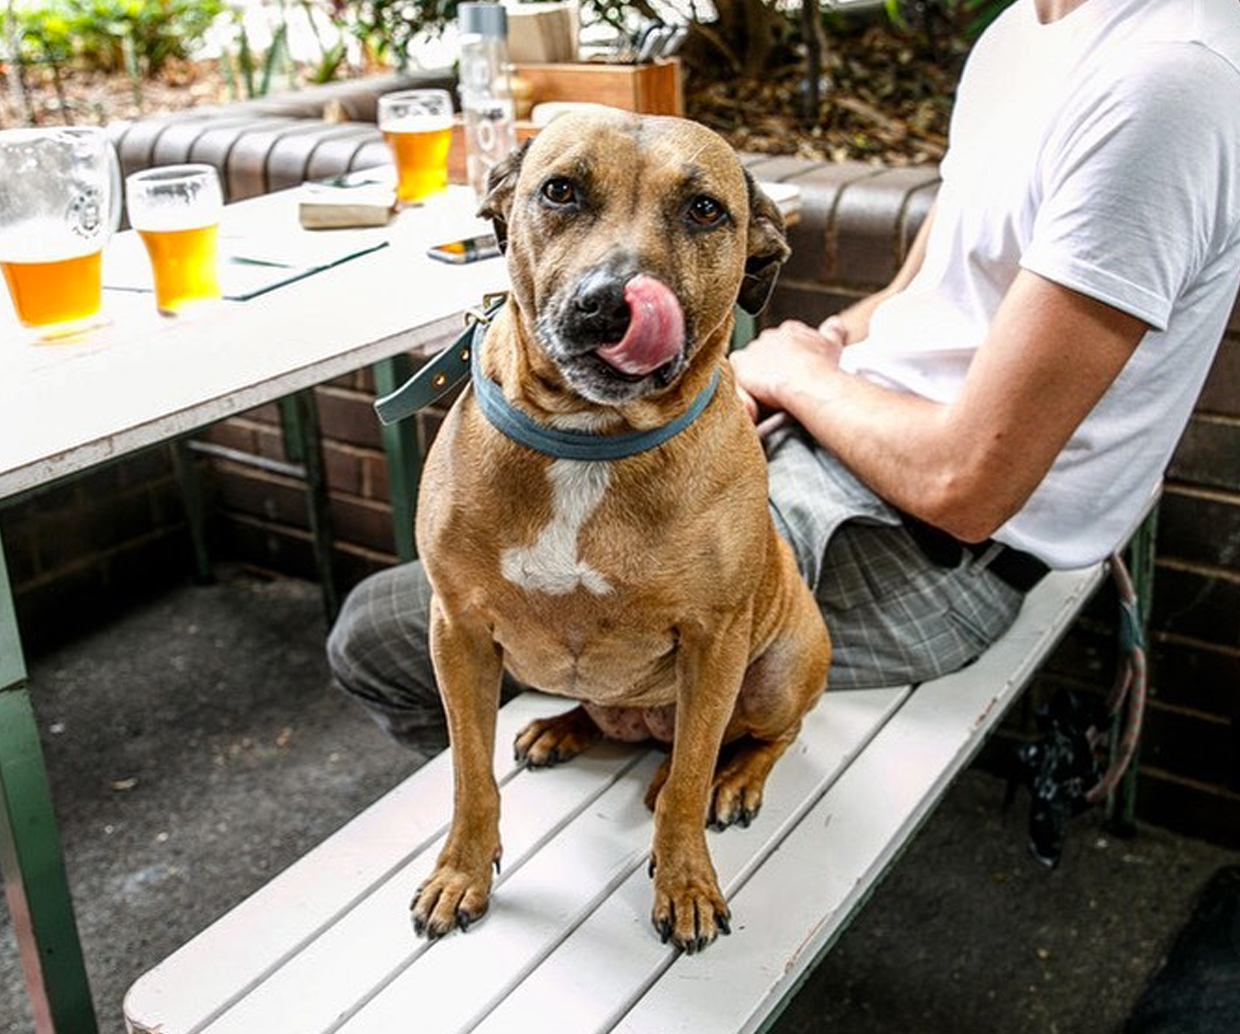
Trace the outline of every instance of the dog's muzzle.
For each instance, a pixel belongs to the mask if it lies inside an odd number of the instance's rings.
[[[617,275],[614,270],[597,270],[584,274],[560,305],[540,323],[545,346],[577,390],[597,401],[612,403],[642,395],[670,384],[683,369],[686,351],[686,324],[683,310],[674,292],[660,280],[647,274]]]

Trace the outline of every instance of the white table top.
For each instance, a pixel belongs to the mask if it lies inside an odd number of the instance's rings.
[[[151,293],[106,288],[103,309],[110,322],[69,344],[24,343],[6,291],[0,289],[0,498],[14,495],[431,342],[460,325],[460,313],[480,302],[483,294],[507,286],[506,267],[500,258],[456,267],[425,257],[428,245],[488,231],[488,225],[474,216],[475,200],[468,188],[453,187],[424,206],[403,211],[387,228],[362,233],[387,237],[389,245],[245,301],[226,301],[194,315],[172,319],[157,315]],[[285,246],[293,238],[311,252],[342,251],[331,236],[359,231],[302,231],[297,224],[296,191],[287,191],[228,206],[220,237]],[[139,242],[132,234],[120,234],[105,250],[105,283],[117,281],[119,265]]]

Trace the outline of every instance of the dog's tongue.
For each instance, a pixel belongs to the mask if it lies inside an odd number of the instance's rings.
[[[683,312],[674,294],[658,279],[640,273],[625,284],[624,296],[630,310],[629,326],[620,342],[597,349],[595,354],[615,368],[626,374],[638,376],[648,374],[674,358],[682,348],[684,336]]]

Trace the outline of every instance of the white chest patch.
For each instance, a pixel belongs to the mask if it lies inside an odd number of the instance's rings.
[[[609,463],[556,459],[547,470],[552,489],[553,516],[531,546],[506,549],[501,556],[501,571],[505,579],[521,587],[554,595],[564,595],[581,588],[599,595],[610,593],[611,587],[603,575],[591,568],[578,554],[578,538],[580,529],[604,497],[610,478]]]

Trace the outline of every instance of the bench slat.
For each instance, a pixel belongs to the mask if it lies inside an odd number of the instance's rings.
[[[767,1029],[791,991],[831,945],[985,738],[1064,633],[1104,575],[1104,564],[1092,568],[1051,574],[1028,598],[1014,627],[973,666],[920,687],[756,876],[737,892],[733,906],[739,915],[765,917],[741,938],[729,938],[712,948],[705,961],[681,957],[615,1029],[616,1034],[668,1034],[704,1030],[750,1032]],[[790,903],[788,888],[796,888],[796,899]]]
[[[626,880],[639,871],[644,875],[650,840],[650,815],[644,804],[644,791],[662,759],[656,752],[637,751],[642,761],[496,889],[486,921],[467,936],[454,935],[436,943],[340,1029],[340,1033],[402,1030],[410,1015],[416,1015],[419,1033],[469,1030],[516,986],[537,961],[551,951]],[[532,792],[542,797],[540,772],[528,780]]]
[[[442,835],[415,855],[353,905],[345,916],[340,917],[204,1030],[204,1034],[252,1034],[255,1030],[282,1029],[311,1032],[331,1029],[387,981],[408,967],[432,946],[413,932],[408,905],[418,884],[429,874],[442,845]],[[500,888],[550,839],[643,758],[643,754],[614,744],[602,744],[574,764],[535,774],[520,771],[504,785],[501,828],[505,850],[505,867],[496,884]],[[422,801],[420,809],[438,811],[441,821],[447,820],[450,797]],[[336,877],[328,870],[320,875],[325,882]]]
[[[140,1030],[195,1031],[346,912],[371,889],[434,840],[444,831],[449,814],[441,805],[428,808],[427,803],[452,800],[452,778],[450,757],[445,753],[434,758],[255,893],[137,980],[126,995],[125,1014]],[[517,731],[533,718],[566,709],[571,703],[531,692],[516,699],[501,711],[496,739],[495,760],[497,778],[508,779],[516,771],[511,745]],[[192,972],[192,982],[178,976]]]
[[[471,1029],[477,1034],[499,1034],[538,1029],[547,1023],[549,1001],[554,1003],[555,1028],[580,1034],[609,1029],[677,955],[676,950],[659,942],[650,925],[651,886],[644,863],[651,833],[647,822],[641,857],[642,864],[545,958],[481,1024]],[[731,830],[709,836],[712,855],[725,893],[752,867],[778,849],[785,834],[895,714],[909,691],[906,687],[881,690],[828,693],[806,720],[801,736],[771,774],[761,815],[748,830]],[[389,1024],[414,1009],[421,1015],[417,999],[400,994],[395,986],[340,1034],[390,1029]],[[732,941],[745,940],[744,928],[760,920],[756,914],[736,913]],[[468,947],[478,960],[498,958],[481,940]],[[524,921],[520,914],[504,915],[503,921]],[[700,958],[709,959],[717,945]],[[502,912],[489,921],[500,923]],[[431,1033],[441,1028],[418,1028]]]

